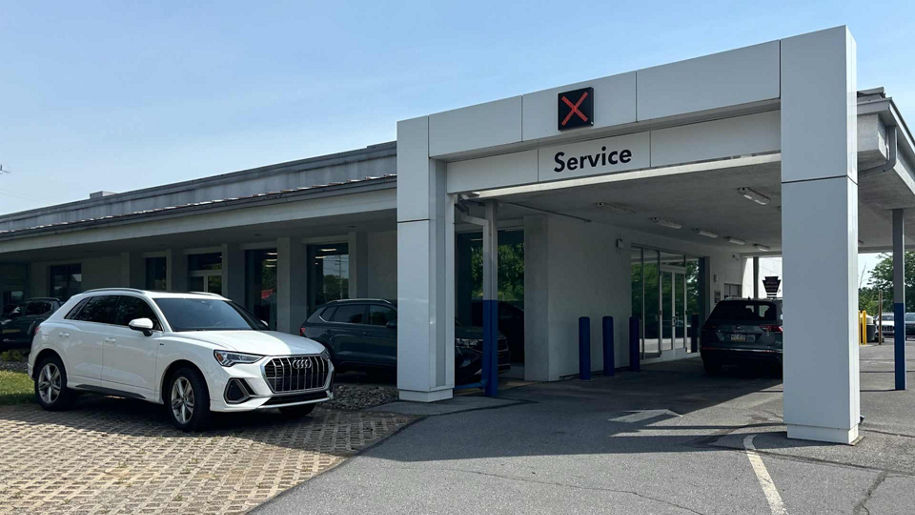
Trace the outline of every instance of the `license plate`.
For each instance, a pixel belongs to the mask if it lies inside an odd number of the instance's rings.
[[[730,341],[733,342],[738,342],[742,343],[747,342],[747,336],[743,334],[731,334],[730,337]]]

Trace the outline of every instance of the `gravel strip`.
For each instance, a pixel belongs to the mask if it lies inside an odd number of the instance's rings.
[[[0,370],[18,372],[26,373],[28,368],[27,362],[21,361],[0,361]]]
[[[392,385],[339,383],[334,385],[334,400],[321,404],[321,407],[351,411],[374,407],[398,400],[398,389]]]

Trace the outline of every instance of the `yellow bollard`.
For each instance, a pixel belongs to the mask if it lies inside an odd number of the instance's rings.
[[[866,311],[863,310],[859,312],[859,319],[858,323],[859,329],[859,345],[866,345],[866,341],[867,315]]]

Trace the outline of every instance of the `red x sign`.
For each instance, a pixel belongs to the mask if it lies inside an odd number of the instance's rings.
[[[571,128],[593,125],[593,88],[582,88],[582,89],[560,93],[558,97],[559,101],[558,106],[559,111],[558,126],[559,131]]]
[[[586,122],[590,119],[578,109],[588,96],[588,92],[584,91],[577,102],[573,104],[567,97],[563,96],[561,97],[561,101],[571,108],[570,110],[561,123],[564,127],[566,125],[573,115],[577,115],[582,121]]]

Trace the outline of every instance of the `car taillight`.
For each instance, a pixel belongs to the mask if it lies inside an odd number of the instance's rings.
[[[761,328],[763,331],[775,333],[782,333],[783,331],[781,326],[777,325],[762,325]]]
[[[33,330],[33,338],[38,333],[40,326],[40,324],[36,324]]]
[[[304,327],[300,327],[300,336],[305,337],[306,337],[306,332]]]

